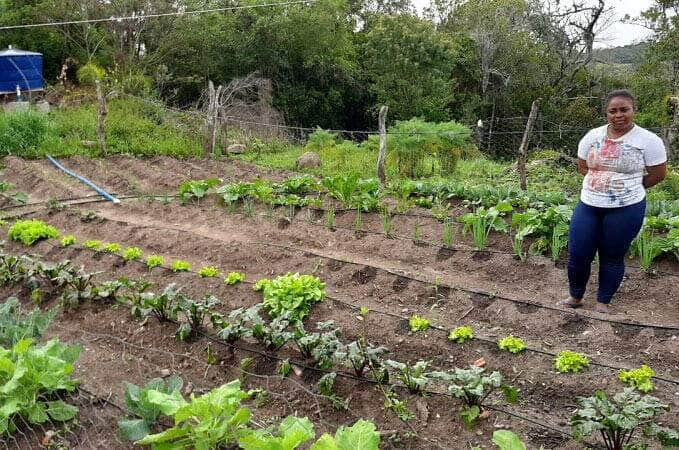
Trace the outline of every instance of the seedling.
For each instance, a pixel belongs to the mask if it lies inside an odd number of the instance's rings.
[[[430,321],[424,318],[417,315],[413,315],[409,320],[409,327],[412,332],[425,331],[429,329],[430,325]]]
[[[171,267],[173,272],[187,272],[191,270],[191,266],[189,262],[184,260],[174,260]]]
[[[446,218],[443,223],[442,239],[443,241],[444,247],[448,248],[452,248],[453,243],[454,239],[454,233],[453,218]]]
[[[146,260],[146,264],[148,269],[152,269],[155,267],[161,266],[164,264],[165,260],[163,256],[159,255],[149,255]]]
[[[333,208],[329,208],[326,213],[326,226],[329,230],[334,231],[335,229],[335,212]]]
[[[512,334],[498,341],[498,345],[500,349],[508,351],[514,354],[521,352],[527,348],[524,341],[522,339],[514,337]]]
[[[199,270],[198,275],[202,278],[210,278],[219,276],[219,270],[217,267],[211,266],[207,266],[203,267]]]
[[[83,244],[84,247],[97,251],[101,249],[102,245],[102,241],[98,240],[86,240]]]
[[[75,244],[76,242],[76,237],[73,235],[68,235],[63,237],[60,241],[60,245],[63,247],[67,247]]]
[[[424,372],[431,363],[428,361],[418,361],[413,365],[392,360],[386,360],[383,364],[387,367],[397,371],[396,378],[404,383],[410,392],[416,394],[421,393],[426,387],[430,380]]]
[[[127,247],[123,253],[123,259],[127,262],[141,259],[143,252],[140,248],[136,247]]]
[[[229,285],[233,285],[240,282],[245,281],[245,274],[238,272],[230,272],[225,278],[224,280],[225,284]]]
[[[570,351],[562,351],[557,356],[555,360],[555,367],[558,372],[563,373],[571,372],[576,373],[580,372],[585,367],[589,366],[589,359],[583,354]]]
[[[474,336],[472,327],[468,326],[460,326],[450,332],[448,336],[448,340],[461,344],[469,340],[471,340]]]
[[[654,385],[651,379],[655,376],[655,371],[647,365],[642,365],[641,367],[631,370],[622,370],[619,374],[619,379],[624,383],[632,387],[641,392],[646,393],[651,391],[654,389]]]
[[[117,243],[108,243],[103,246],[103,250],[104,252],[116,254],[120,252],[121,248],[121,245]]]
[[[381,219],[383,231],[386,237],[390,239],[393,238],[392,229],[392,222],[393,218],[388,208],[384,208],[381,215]]]

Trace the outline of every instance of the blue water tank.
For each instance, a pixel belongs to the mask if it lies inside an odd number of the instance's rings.
[[[0,94],[15,93],[18,85],[22,91],[35,90],[40,90],[44,88],[44,84],[42,75],[43,61],[43,55],[39,53],[19,50],[11,47],[0,52]]]

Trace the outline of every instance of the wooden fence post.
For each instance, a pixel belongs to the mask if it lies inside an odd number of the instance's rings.
[[[521,144],[519,149],[519,153],[517,163],[517,168],[520,179],[520,188],[525,191],[527,188],[527,178],[526,167],[528,156],[528,148],[531,132],[537,117],[539,105],[542,99],[538,98],[533,101]]]
[[[105,96],[102,89],[100,80],[95,80],[97,94],[99,107],[98,112],[97,132],[100,148],[104,156],[108,156],[106,141],[106,133],[105,122],[107,114],[107,110]]]
[[[380,137],[380,141],[379,152],[377,162],[377,174],[381,185],[383,188],[386,183],[385,163],[387,146],[386,119],[388,110],[388,106],[384,105],[380,109],[378,120]]]
[[[206,128],[205,132],[204,149],[204,158],[207,159],[211,154],[214,158],[216,155],[215,150],[217,126],[217,117],[219,113],[219,100],[223,86],[220,86],[215,90],[213,81],[209,81],[208,86],[208,105],[205,123]]]
[[[663,136],[665,141],[666,148],[668,155],[668,160],[673,161],[675,157],[674,153],[675,149],[673,148],[674,142],[679,134],[679,96],[673,96],[675,97],[670,97],[669,102],[673,109],[672,123],[667,127],[666,131]]]

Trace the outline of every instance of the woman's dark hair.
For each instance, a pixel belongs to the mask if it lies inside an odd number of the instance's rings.
[[[612,91],[608,93],[604,101],[603,107],[605,112],[606,111],[610,102],[614,98],[623,98],[627,99],[631,101],[635,110],[636,110],[636,100],[633,94],[629,90],[625,89],[618,89]]]

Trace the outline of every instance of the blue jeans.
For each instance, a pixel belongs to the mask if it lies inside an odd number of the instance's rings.
[[[568,272],[570,296],[579,300],[583,298],[590,275],[592,262],[597,251],[599,256],[599,285],[597,297],[598,302],[608,304],[621,284],[625,272],[624,259],[631,243],[641,229],[645,214],[646,200],[635,204],[616,208],[601,208],[590,206],[580,202],[576,206],[571,222],[569,232],[569,249]]]

